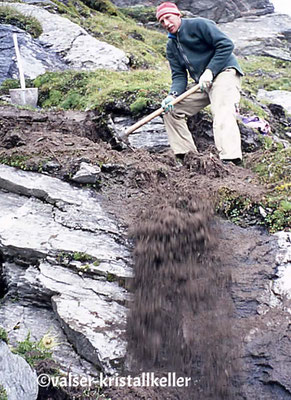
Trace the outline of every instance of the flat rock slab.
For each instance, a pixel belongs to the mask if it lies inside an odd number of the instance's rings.
[[[235,45],[235,53],[239,55],[267,55],[291,61],[290,48],[286,43],[289,37],[291,29],[291,16],[280,14],[272,14],[256,17],[256,16],[240,18],[232,22],[219,25],[220,29],[232,39]]]
[[[132,270],[129,264],[129,251],[119,228],[103,210],[94,191],[75,187],[49,176],[19,170],[0,164],[0,205],[2,212],[0,219],[0,249],[4,255],[12,257],[16,262],[3,262],[3,277],[8,289],[7,304],[4,300],[3,307],[7,307],[11,298],[20,298],[22,303],[33,309],[45,305],[54,309],[55,315],[70,341],[82,357],[92,363],[95,367],[111,374],[122,365],[126,350],[125,329],[127,309],[125,305],[130,299],[128,292],[120,285],[127,278],[132,277]],[[85,254],[84,261],[72,256],[76,254]]]
[[[68,19],[52,13],[40,7],[29,4],[3,2],[0,6],[7,6],[12,7],[21,13],[27,16],[36,18],[41,24],[43,31],[39,38],[40,42],[44,47],[48,47],[57,54],[60,55],[63,60],[68,63],[71,69],[78,69],[93,70],[101,68],[106,68],[116,70],[128,70],[128,59],[123,51],[109,44],[100,41],[91,36],[81,27]],[[19,51],[22,53],[21,46]]]

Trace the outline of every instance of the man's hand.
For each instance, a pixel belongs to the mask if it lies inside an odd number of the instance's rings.
[[[202,91],[206,90],[206,91],[211,87],[213,80],[213,74],[211,70],[207,68],[201,76],[199,80],[199,84],[200,88]]]
[[[171,105],[172,101],[176,98],[174,96],[170,95],[169,95],[162,101],[161,105],[165,112],[166,113],[170,112],[172,111],[174,107],[172,103]]]

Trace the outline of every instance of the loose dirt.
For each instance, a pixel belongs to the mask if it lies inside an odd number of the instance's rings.
[[[232,165],[225,166],[219,160],[212,144],[199,155],[189,154],[182,165],[178,163],[170,150],[159,153],[150,153],[144,150],[113,151],[111,146],[98,138],[98,134],[88,118],[77,113],[44,113],[0,107],[1,122],[0,137],[0,160],[14,160],[14,165],[18,166],[23,162],[28,169],[49,173],[68,181],[83,160],[102,167],[101,182],[96,189],[100,192],[103,205],[128,231],[133,250],[135,277],[132,283],[134,298],[128,320],[128,336],[129,344],[127,365],[129,370],[137,375],[144,371],[154,371],[160,376],[171,371],[192,378],[190,390],[174,388],[123,388],[106,390],[105,395],[113,400],[154,399],[205,400],[238,399],[234,392],[239,390],[239,379],[237,375],[241,337],[234,321],[235,313],[231,290],[232,281],[231,264],[219,242],[220,226],[213,212],[218,190],[222,188],[230,188],[253,199],[260,199],[267,190],[258,183],[256,176],[250,170]]]

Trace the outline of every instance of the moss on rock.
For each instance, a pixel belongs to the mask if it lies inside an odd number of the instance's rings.
[[[43,31],[41,25],[36,18],[26,16],[16,10],[12,7],[6,6],[0,6],[0,24],[8,24],[13,25],[19,28],[28,32],[35,38],[39,37]]]

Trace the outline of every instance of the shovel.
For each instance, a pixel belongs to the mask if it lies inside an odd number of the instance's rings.
[[[38,99],[38,88],[25,88],[25,81],[21,57],[18,44],[17,34],[13,32],[13,39],[15,50],[20,81],[21,89],[10,89],[9,92],[12,104],[20,105],[24,106],[28,105],[36,108]]]
[[[128,136],[133,132],[153,119],[161,115],[164,111],[165,110],[161,107],[149,115],[137,122],[126,130],[123,135],[119,136],[119,139],[123,142],[127,144],[128,144]],[[200,86],[197,84],[185,92],[180,95],[171,102],[172,106],[180,102],[187,97],[192,94],[199,90]]]

